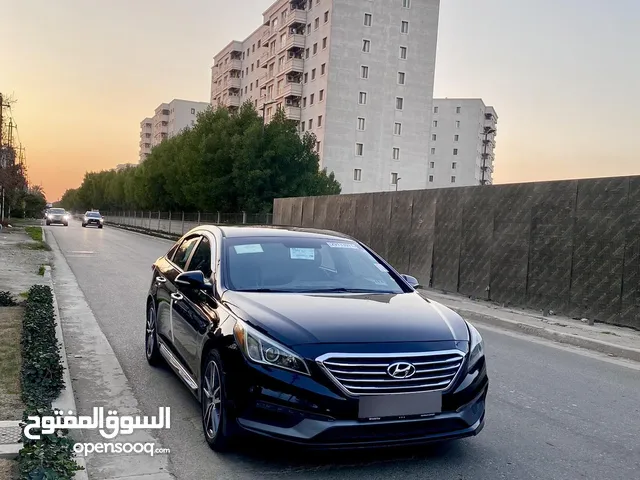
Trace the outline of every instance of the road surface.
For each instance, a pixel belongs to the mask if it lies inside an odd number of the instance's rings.
[[[74,274],[100,326],[112,347],[145,414],[155,414],[159,407],[171,407],[172,429],[161,431],[162,446],[171,448],[170,462],[172,473],[179,479],[263,479],[268,478],[341,479],[456,479],[523,479],[548,480],[640,478],[640,369],[596,354],[583,353],[554,344],[480,327],[485,340],[491,378],[486,429],[477,437],[437,447],[370,453],[309,454],[293,456],[279,445],[257,443],[238,453],[219,455],[210,450],[203,439],[199,405],[170,371],[148,367],[144,355],[144,302],[150,280],[151,264],[168,249],[172,242],[107,227],[101,230],[81,228],[79,222],[73,221],[69,227],[49,227]]]

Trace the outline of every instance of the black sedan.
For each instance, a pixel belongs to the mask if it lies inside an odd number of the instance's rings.
[[[155,262],[146,308],[146,358],[151,365],[167,363],[201,403],[204,438],[214,450],[223,450],[248,433],[322,449],[398,445],[463,438],[478,434],[484,425],[488,381],[482,338],[476,329],[448,308],[423,298],[415,291],[418,282],[412,277],[400,274],[364,244],[332,232],[291,228],[199,226],[181,238],[166,254]]]

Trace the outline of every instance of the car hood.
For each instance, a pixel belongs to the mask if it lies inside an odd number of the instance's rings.
[[[468,341],[469,335],[465,322],[459,315],[441,304],[426,300],[417,293],[389,294],[312,294],[244,292],[226,291],[221,299],[236,315],[275,339],[289,346],[316,343],[356,343]]]

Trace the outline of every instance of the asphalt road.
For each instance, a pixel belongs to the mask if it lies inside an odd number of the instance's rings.
[[[486,427],[478,437],[435,447],[372,453],[294,454],[274,443],[249,445],[239,453],[218,455],[210,450],[203,439],[198,404],[171,372],[148,367],[144,357],[144,302],[150,280],[151,264],[169,248],[171,242],[107,227],[102,230],[81,228],[77,221],[67,227],[50,227],[104,333],[116,354],[145,414],[154,414],[160,406],[171,407],[172,427],[159,435],[163,445],[171,449],[170,460],[173,474],[180,479],[261,479],[273,477],[315,479],[488,479],[513,479],[558,480],[585,479],[612,480],[640,478],[640,369],[594,354],[581,353],[561,346],[480,327],[486,344],[491,382]]]

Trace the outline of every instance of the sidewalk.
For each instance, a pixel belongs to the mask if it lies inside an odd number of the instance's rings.
[[[469,321],[535,336],[558,342],[640,362],[640,332],[629,328],[621,327],[600,323],[589,325],[585,322],[566,317],[553,315],[546,317],[539,313],[531,310],[508,308],[504,308],[488,302],[473,300],[458,294],[443,293],[437,290],[425,289],[418,291],[421,295],[444,305],[452,309]]]

